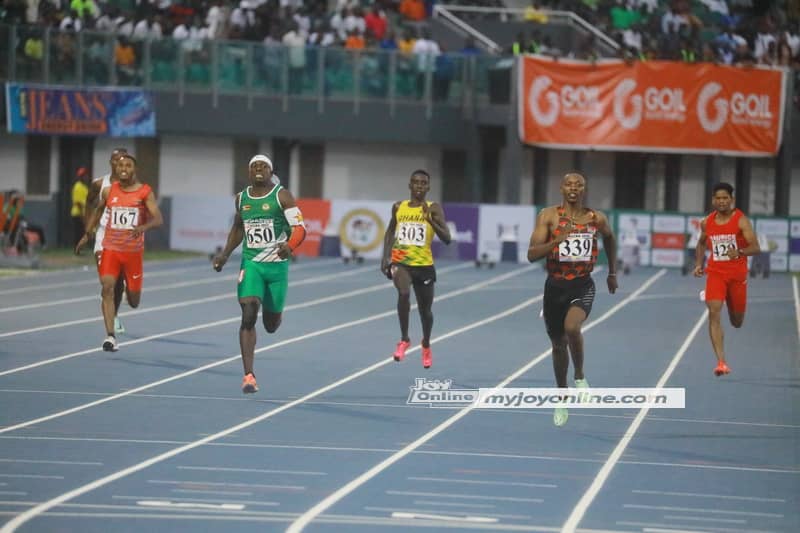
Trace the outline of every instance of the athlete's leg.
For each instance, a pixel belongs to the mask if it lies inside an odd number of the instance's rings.
[[[563,335],[559,338],[551,338],[553,367],[557,386],[560,388],[568,388],[567,377],[569,366],[569,360],[568,343],[566,335]]]
[[[122,301],[122,297],[125,290],[125,282],[123,277],[119,277],[114,287],[114,296],[115,316],[117,315]],[[130,298],[130,291],[128,294],[128,302],[130,306],[134,308],[138,306],[138,302],[134,305]]]
[[[583,308],[574,305],[569,308],[564,323],[564,329],[571,357],[574,367],[574,379],[579,380],[584,379],[583,367],[584,361],[584,347],[581,329],[583,323],[586,319],[587,315]]]
[[[414,283],[414,290],[422,325],[423,336],[421,344],[426,348],[430,346],[430,338],[434,319],[432,311],[432,306],[434,298],[434,283],[432,282],[426,285],[422,283]]]
[[[726,300],[730,323],[735,328],[741,328],[743,324],[746,310],[747,292],[747,277],[741,279],[729,281],[727,285],[727,295]]]
[[[718,361],[725,361],[724,346],[724,333],[721,324],[721,312],[723,300],[707,300],[706,302],[709,314],[709,332],[713,350]]]
[[[103,315],[106,332],[108,336],[114,336],[114,315],[115,317],[113,294],[114,286],[118,278],[116,276],[109,274],[101,275],[101,294],[102,300],[101,307]]]
[[[401,341],[409,341],[408,331],[409,327],[410,295],[411,280],[410,273],[404,267],[392,265],[392,278],[398,293],[397,310],[401,333]]]
[[[244,297],[239,299],[240,306],[242,310],[242,317],[239,334],[240,346],[244,370],[245,375],[253,373],[254,359],[254,354],[256,342],[256,333],[255,326],[258,316],[260,301],[258,297]]]
[[[262,301],[263,311],[262,320],[265,330],[269,333],[273,333],[280,327],[282,320],[282,313],[285,303],[286,295],[288,291],[288,262],[281,262],[277,263],[260,265],[260,270],[265,281],[265,289]]]

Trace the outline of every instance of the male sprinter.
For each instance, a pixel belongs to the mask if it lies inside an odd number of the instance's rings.
[[[433,322],[432,308],[436,275],[431,247],[434,232],[444,244],[449,245],[451,238],[442,207],[438,203],[426,201],[426,196],[430,188],[430,175],[424,170],[415,170],[411,175],[409,184],[410,200],[399,201],[393,205],[391,218],[385,233],[381,271],[393,281],[398,293],[397,310],[400,324],[401,338],[394,353],[394,361],[401,361],[411,343],[408,334],[410,305],[410,288],[413,284],[423,329],[422,345],[422,362],[424,369],[432,366],[432,353],[430,347],[430,338]]]
[[[713,374],[720,376],[730,373],[730,369],[726,362],[723,342],[724,336],[720,319],[723,302],[727,303],[730,324],[735,328],[740,328],[744,320],[746,308],[748,266],[746,256],[759,255],[760,249],[757,238],[750,221],[741,210],[734,207],[733,187],[729,183],[719,182],[712,188],[712,205],[716,209],[701,222],[701,233],[696,247],[694,276],[699,277],[703,276],[703,264],[706,248],[710,246],[711,252],[706,269],[708,275],[706,281],[705,300],[709,313],[709,332],[713,349],[718,362]]]
[[[114,328],[115,306],[114,288],[124,273],[126,284],[127,302],[134,309],[140,304],[143,273],[144,231],[163,225],[163,219],[150,186],[138,181],[136,174],[136,160],[131,154],[123,153],[116,161],[115,170],[119,180],[101,191],[100,202],[94,211],[87,227],[87,231],[75,248],[76,255],[86,245],[105,211],[109,210],[102,245],[102,254],[98,263],[102,290],[102,308],[107,336],[103,344],[104,351],[118,351]]]
[[[530,241],[527,257],[530,263],[546,256],[547,279],[544,292],[543,311],[547,332],[551,340],[554,371],[558,388],[566,388],[570,354],[574,365],[575,387],[588,388],[583,369],[584,353],[581,327],[591,311],[595,294],[595,284],[590,275],[598,257],[597,234],[602,235],[608,262],[607,288],[612,295],[618,287],[616,276],[617,257],[615,236],[605,215],[583,205],[586,181],[582,174],[570,173],[564,176],[561,186],[563,200],[562,205],[544,208],[539,214]],[[567,408],[559,407],[554,411],[554,425],[563,426],[568,418]]]
[[[213,260],[213,268],[219,273],[232,252],[243,242],[242,262],[238,279],[238,297],[242,313],[239,337],[244,370],[242,389],[243,393],[254,393],[258,391],[254,370],[254,356],[256,341],[255,326],[261,304],[264,308],[263,325],[268,333],[274,333],[280,325],[288,286],[289,260],[293,251],[301,244],[306,235],[302,215],[291,193],[271,179],[273,174],[272,162],[267,156],[259,154],[250,159],[249,176],[251,184],[237,195],[235,201],[236,214],[224,250]]]
[[[112,152],[109,161],[111,172],[101,177],[96,179],[91,183],[87,199],[87,203],[85,227],[88,227],[88,223],[97,204],[96,203],[103,189],[110,187],[111,184],[119,181],[119,177],[116,172],[115,166],[121,155],[127,153],[126,148],[115,148]],[[123,276],[119,278],[114,288],[114,304],[115,308],[114,323],[114,330],[116,334],[121,334],[125,333],[125,329],[118,317],[118,311],[122,301],[122,296],[125,288]],[[94,249],[94,254],[99,276],[100,270],[100,260],[103,248],[102,245],[105,229],[108,219],[108,210],[104,210],[95,238]]]

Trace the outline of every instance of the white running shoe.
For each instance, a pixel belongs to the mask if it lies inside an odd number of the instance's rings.
[[[705,301],[705,297],[706,295],[705,290],[701,290],[699,293],[699,297],[700,301]]]
[[[108,335],[104,341],[102,347],[104,351],[110,352],[114,352],[118,351],[117,342],[116,337]]]
[[[118,317],[114,317],[114,329],[116,334],[124,334],[126,331],[124,327]]]

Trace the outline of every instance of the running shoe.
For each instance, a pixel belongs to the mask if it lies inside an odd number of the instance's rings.
[[[396,349],[393,355],[394,360],[398,362],[402,361],[404,359],[406,351],[410,345],[410,341],[401,340],[397,345]]]
[[[242,392],[246,394],[253,393],[257,392],[259,390],[257,384],[254,374],[249,373],[244,376],[242,384]]]
[[[699,300],[701,301],[705,301],[705,297],[706,295],[705,290],[701,290],[699,293]]]
[[[422,347],[422,363],[423,367],[427,369],[432,366],[432,352],[430,347]]]
[[[124,327],[118,317],[114,317],[114,329],[116,334],[124,334],[126,331]]]
[[[554,425],[558,427],[565,425],[568,419],[568,412],[567,408],[559,407],[554,409],[553,419]]]
[[[588,389],[589,387],[588,381],[584,378],[585,379],[575,379],[575,387],[581,389]]]
[[[109,334],[104,341],[102,347],[104,351],[110,352],[114,352],[118,351],[117,341],[115,337]]]
[[[731,370],[730,369],[727,364],[723,361],[719,361],[718,364],[714,370],[715,377],[716,376],[720,376],[729,374]]]

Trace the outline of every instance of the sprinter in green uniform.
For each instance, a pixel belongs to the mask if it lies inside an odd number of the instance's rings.
[[[273,174],[272,162],[267,156],[259,154],[250,159],[249,174],[251,184],[237,195],[235,202],[236,214],[223,251],[213,259],[213,267],[217,272],[221,271],[231,253],[243,242],[242,258],[238,281],[238,297],[242,312],[242,318],[239,335],[244,371],[242,390],[245,394],[259,391],[253,368],[256,339],[255,327],[260,306],[263,305],[263,323],[267,333],[274,333],[280,325],[288,286],[289,260],[293,252],[304,240],[306,232],[301,213],[291,193],[271,179]]]

